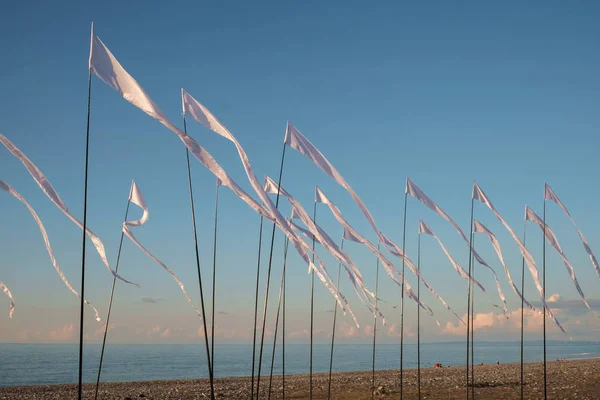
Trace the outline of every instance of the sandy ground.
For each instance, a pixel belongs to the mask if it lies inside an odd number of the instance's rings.
[[[553,361],[548,364],[548,399],[600,399],[600,359],[590,360],[577,360],[561,362]],[[100,386],[99,399],[108,400],[206,399],[211,397],[208,380],[197,380],[133,382],[123,383],[105,383]],[[498,399],[507,400],[520,398],[520,364],[475,366],[475,396],[479,399]],[[465,399],[465,367],[448,367],[440,369],[427,368],[421,370],[421,399]],[[358,400],[371,398],[371,371],[345,373],[334,373],[332,379],[332,399]],[[35,399],[77,399],[77,385],[46,385],[42,386],[0,387],[0,399],[30,400]],[[215,381],[216,398],[221,399],[250,399],[250,377],[236,378],[222,378]],[[543,368],[541,363],[531,363],[525,365],[525,379],[524,394],[527,399],[543,399]],[[376,371],[376,386],[382,386],[384,393],[374,397],[378,399],[398,398],[399,390],[399,371]],[[286,399],[308,399],[308,375],[286,376]],[[417,399],[417,370],[404,370],[403,394],[405,399]],[[328,374],[316,374],[313,378],[313,399],[327,399],[328,383]],[[282,399],[282,377],[278,376],[273,378],[271,399]],[[270,377],[262,376],[260,386],[262,398],[267,398]],[[84,399],[93,399],[94,385],[84,385]]]

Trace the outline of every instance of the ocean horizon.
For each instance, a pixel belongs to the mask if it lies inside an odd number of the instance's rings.
[[[206,357],[203,343],[189,344],[110,344],[106,346],[101,381],[106,382],[118,382],[207,378]],[[33,344],[5,343],[0,345],[0,386],[38,385],[76,383],[78,370],[78,344]],[[251,375],[252,344],[215,344],[215,377],[235,377]],[[466,346],[464,342],[434,342],[421,344],[421,368],[431,368],[436,362],[448,366],[465,365]],[[333,371],[340,372],[370,370],[372,366],[372,344],[335,344]],[[475,364],[511,363],[520,361],[520,342],[475,342]],[[547,348],[548,360],[600,358],[600,342],[580,341],[549,341]],[[286,344],[286,374],[298,374],[309,373],[309,344]],[[399,369],[399,344],[377,344],[376,370]],[[97,376],[101,344],[86,344],[84,348],[84,382],[95,382]],[[330,344],[315,344],[313,351],[313,369],[315,373],[328,372],[329,366]],[[542,341],[527,341],[525,345],[525,362],[541,361],[543,357]],[[417,344],[404,344],[404,369],[417,368]],[[273,347],[265,345],[263,352],[262,375],[269,375]],[[272,372],[278,375],[282,373],[282,347],[278,344]]]

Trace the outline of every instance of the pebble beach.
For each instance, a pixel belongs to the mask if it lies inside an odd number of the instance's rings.
[[[106,383],[101,383],[98,399],[107,400],[210,399],[210,389],[208,379],[182,380]],[[553,361],[548,363],[548,399],[600,399],[600,359]],[[512,364],[475,365],[475,396],[480,399],[520,399],[520,364]],[[465,399],[465,366],[451,367],[421,369],[421,399]],[[0,387],[0,400],[61,400],[77,398],[77,386],[72,384],[56,385]],[[371,399],[371,371],[334,373],[332,377],[331,398],[352,400]],[[250,377],[220,378],[215,380],[215,392],[218,399],[246,399],[250,397]],[[543,363],[527,363],[525,367],[524,399],[539,399],[543,397]],[[395,370],[376,371],[376,399],[395,398],[399,391],[399,371]],[[290,375],[285,377],[286,399],[309,399],[308,375]],[[404,399],[418,399],[417,370],[405,370],[403,387]],[[328,374],[314,374],[313,379],[313,399],[328,399]],[[273,377],[271,399],[282,399],[282,376]],[[261,377],[261,399],[268,397],[269,375]],[[84,399],[93,399],[95,385],[87,384],[84,388]]]

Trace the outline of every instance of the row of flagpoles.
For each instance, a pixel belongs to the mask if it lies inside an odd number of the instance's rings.
[[[485,295],[489,302],[508,318],[506,299],[495,271],[475,250],[473,242],[475,233],[481,233],[488,238],[504,270],[513,291],[521,300],[521,395],[523,395],[523,338],[524,306],[544,316],[544,397],[546,397],[546,317],[550,318],[562,332],[567,334],[546,303],[545,245],[547,241],[560,256],[584,304],[596,316],[578,282],[575,272],[553,232],[546,224],[546,201],[551,200],[559,206],[572,222],[596,271],[600,277],[600,268],[593,252],[566,207],[546,183],[544,194],[544,213],[542,219],[526,206],[525,220],[539,225],[545,238],[541,281],[538,267],[527,248],[504,219],[478,184],[473,184],[469,237],[445,211],[407,177],[405,190],[402,246],[397,245],[378,228],[370,212],[358,195],[326,157],[291,123],[287,123],[278,180],[266,177],[264,184],[257,179],[246,153],[233,134],[203,105],[182,89],[183,132],[171,123],[134,78],[125,70],[95,33],[92,26],[89,66],[88,108],[84,194],[84,214],[82,223],[72,214],[45,176],[25,154],[4,136],[0,134],[0,141],[26,168],[42,191],[66,216],[82,230],[82,285],[79,294],[71,285],[62,272],[55,258],[43,224],[35,211],[19,193],[7,183],[0,179],[0,187],[23,203],[36,221],[43,236],[53,266],[69,290],[80,298],[80,332],[78,394],[82,396],[83,327],[84,305],[92,307],[99,322],[98,312],[85,298],[85,239],[89,237],[104,264],[113,276],[95,394],[97,399],[104,352],[116,280],[138,285],[122,277],[118,272],[124,235],[171,275],[194,310],[202,320],[211,393],[214,400],[214,376],[215,278],[217,270],[217,235],[220,186],[226,186],[260,216],[256,289],[254,303],[254,326],[251,391],[250,398],[259,397],[269,293],[276,231],[281,230],[286,238],[276,317],[268,394],[270,398],[278,326],[281,313],[283,349],[285,349],[285,311],[286,261],[290,244],[307,264],[311,275],[310,313],[309,396],[313,397],[313,359],[314,285],[315,275],[335,298],[329,371],[328,397],[331,397],[331,377],[338,306],[352,317],[358,327],[358,322],[347,299],[339,289],[342,267],[358,298],[373,314],[373,373],[372,386],[375,386],[375,352],[377,317],[385,324],[385,318],[378,308],[379,265],[401,290],[400,317],[400,399],[403,395],[404,296],[417,303],[417,320],[420,327],[420,309],[433,316],[432,309],[421,301],[420,291],[421,283],[466,327],[466,395],[469,399],[469,381],[474,379],[473,361],[474,301],[476,287]],[[177,275],[138,241],[131,231],[131,227],[142,226],[149,218],[148,208],[138,186],[133,181],[127,203],[115,269],[110,267],[102,241],[87,226],[87,176],[90,126],[92,73],[94,74],[128,101],[158,121],[178,136],[186,148],[187,173],[201,308],[195,306]],[[321,188],[316,188],[312,217],[282,185],[285,157],[287,146],[305,156],[348,192],[369,223],[377,238],[377,245],[369,241],[349,224],[337,206],[329,199]],[[213,255],[212,310],[210,344],[205,308],[203,283],[200,268],[192,179],[190,165],[190,153],[216,176]],[[421,235],[431,236],[436,240],[457,273],[467,281],[467,322],[463,320],[420,274]],[[420,220],[417,265],[405,253],[407,206],[409,196],[417,200],[449,222],[469,247],[469,263],[467,271],[455,260],[439,238],[424,221]],[[246,193],[199,143],[187,134],[187,116],[232,142],[237,151],[248,179],[259,200]],[[512,278],[505,262],[496,236],[475,218],[475,200],[485,205],[508,231],[522,254],[521,291]],[[358,243],[366,247],[377,257],[375,293],[368,290],[361,273],[344,249],[344,241]],[[273,223],[270,241],[262,322],[258,324],[259,285],[264,219]],[[340,246],[317,224],[317,204],[324,204],[344,230]],[[475,261],[492,272],[502,305],[494,304],[483,286],[475,278]],[[542,301],[541,312],[525,299],[523,284],[526,264]],[[317,243],[334,256],[339,264],[335,281],[314,249]],[[278,209],[281,196],[292,206],[292,215],[285,219]],[[417,292],[405,281],[405,266],[418,277]],[[143,210],[142,218],[133,221],[127,220],[131,203]],[[10,300],[9,316],[14,313],[14,299],[8,287],[0,281],[0,287]],[[389,255],[400,259],[403,265],[400,271],[389,259]],[[258,343],[258,373],[255,381],[256,347]],[[420,399],[420,353],[418,353],[418,374]],[[285,350],[283,356],[284,392],[285,388]],[[257,335],[257,326],[260,326],[260,341]],[[470,394],[474,399],[474,384]],[[382,254],[381,247],[390,254]],[[275,195],[274,203],[269,195]]]

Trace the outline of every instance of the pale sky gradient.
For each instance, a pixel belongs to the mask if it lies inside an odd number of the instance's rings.
[[[600,78],[599,27],[600,6],[592,2],[567,3],[559,1],[484,3],[408,2],[372,5],[353,1],[281,3],[128,2],[88,3],[73,1],[6,5],[0,17],[0,47],[5,57],[0,65],[0,130],[41,168],[74,214],[82,216],[84,148],[90,21],[95,21],[96,33],[175,124],[181,124],[180,87],[184,87],[218,117],[245,147],[257,176],[277,176],[286,120],[290,120],[327,156],[359,194],[386,235],[401,244],[404,179],[409,176],[468,232],[471,188],[475,178],[517,233],[522,236],[525,203],[541,215],[543,186],[546,180],[567,206],[597,255],[600,249],[597,172]],[[92,101],[88,225],[105,243],[113,267],[131,178],[136,178],[150,209],[150,221],[134,232],[141,242],[180,276],[196,305],[199,301],[183,146],[166,128],[133,107],[94,76],[92,84]],[[78,330],[79,303],[54,272],[35,222],[19,201],[3,192],[0,196],[0,278],[11,290],[16,301],[15,317],[9,321],[7,297],[0,295],[0,342],[76,342]],[[169,275],[125,238],[120,273],[142,285],[141,290],[118,281],[109,341],[123,343],[198,343],[200,322]],[[221,190],[217,284],[217,333],[219,342],[251,342],[259,217],[227,189]],[[3,148],[0,152],[0,177],[16,188],[34,207],[45,224],[58,261],[73,286],[80,289],[81,233],[40,191],[20,163]],[[282,185],[311,212],[315,184],[323,189],[354,227],[374,243],[376,237],[348,194],[304,157],[288,149]],[[554,295],[556,315],[574,339],[598,339],[600,321],[584,308],[559,256],[548,247],[548,293]],[[519,340],[519,300],[510,288],[490,243],[477,235],[475,248],[497,270],[512,316],[507,321],[476,291],[477,339]],[[600,312],[600,282],[569,220],[555,204],[549,203],[546,215],[594,308]],[[433,238],[422,237],[422,274],[460,315],[466,314],[466,282],[457,275]],[[192,159],[205,298],[210,297],[215,177]],[[291,341],[307,341],[310,279],[300,258],[292,250],[288,259],[288,335]],[[405,251],[416,262],[418,220],[427,221],[462,267],[467,268],[468,249],[451,225],[409,197]],[[190,120],[188,132],[208,149],[239,184],[252,193],[233,145]],[[423,289],[423,298],[436,315],[422,318],[423,341],[464,339],[455,317]],[[105,319],[112,278],[89,245],[85,294]],[[370,342],[372,318],[343,277],[341,286],[362,324],[357,329],[349,316],[339,318],[339,342]],[[380,342],[397,343],[400,292],[381,269],[379,289],[387,325],[380,328]],[[476,203],[475,217],[497,235],[513,278],[520,280],[521,258],[515,243],[487,208]],[[333,301],[323,285],[316,283],[316,341],[325,342],[330,335]],[[375,257],[364,247],[351,243],[344,247],[361,270],[370,289],[375,288]],[[276,236],[268,324],[272,330],[283,255],[282,234]],[[317,222],[335,239],[343,232],[325,206],[319,206]],[[527,245],[541,265],[541,232],[529,224]],[[478,266],[475,272],[495,303],[499,303],[492,274]],[[86,308],[87,341],[99,341],[102,326]],[[408,341],[415,341],[416,315],[415,303],[408,303],[405,318]],[[541,339],[541,318],[532,315],[527,322],[528,339]],[[540,301],[528,274],[524,293],[532,301]],[[335,276],[338,263],[319,248],[330,273]],[[267,255],[271,227],[266,225],[262,256]],[[550,339],[566,338],[549,322]],[[267,262],[263,256],[261,290],[262,296]],[[289,216],[289,205],[282,201],[282,213]],[[409,282],[416,288],[416,278],[407,271]]]

